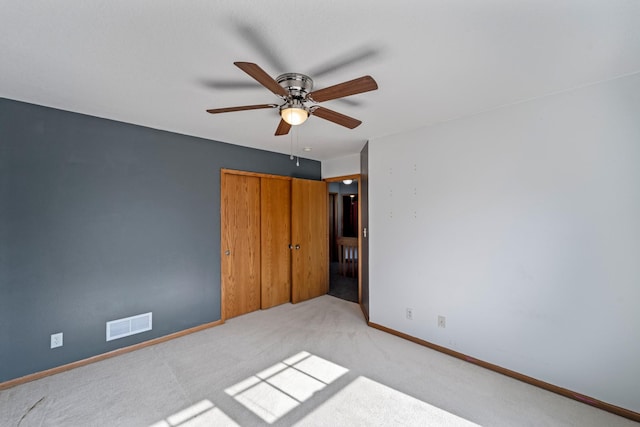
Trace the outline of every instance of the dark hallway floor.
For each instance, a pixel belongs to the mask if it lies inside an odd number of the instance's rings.
[[[332,262],[330,266],[330,286],[329,295],[352,302],[358,303],[358,281],[357,277],[350,277],[339,274],[338,269],[338,262]]]

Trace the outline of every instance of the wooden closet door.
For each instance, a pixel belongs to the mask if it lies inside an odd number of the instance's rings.
[[[291,181],[287,179],[261,177],[261,184],[261,276],[262,280],[261,293],[262,298],[261,308],[265,309],[291,301],[291,250],[289,246],[291,242]]]
[[[259,309],[261,300],[260,283],[261,279],[260,222],[260,177],[236,175],[223,172],[221,176],[221,259],[222,299],[225,319],[241,315]]]
[[[328,205],[327,182],[298,179],[292,179],[292,242],[294,246],[292,253],[292,302],[295,303],[313,298],[327,293],[329,289]]]

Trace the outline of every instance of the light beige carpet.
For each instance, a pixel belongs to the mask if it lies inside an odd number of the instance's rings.
[[[286,426],[476,426],[638,426],[634,422],[520,382],[368,327],[357,305],[328,295],[296,305],[288,304],[232,319],[224,325],[0,392],[0,426],[208,426],[215,425],[246,426],[263,425]]]

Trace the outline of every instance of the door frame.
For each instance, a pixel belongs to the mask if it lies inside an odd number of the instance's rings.
[[[358,239],[358,304],[360,305],[362,301],[362,263],[361,259],[362,249],[362,208],[360,204],[358,204],[358,231],[357,235]],[[327,183],[334,182],[340,182],[347,179],[357,180],[358,188],[358,199],[360,200],[361,191],[362,189],[361,174],[353,174],[341,176],[326,178],[322,179]],[[329,193],[327,189],[327,198],[329,197]]]

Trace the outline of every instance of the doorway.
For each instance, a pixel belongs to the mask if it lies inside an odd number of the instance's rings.
[[[352,175],[327,179],[328,184],[329,218],[330,277],[329,282],[329,294],[348,301],[358,303],[360,302],[360,287],[359,283],[360,269],[358,260],[360,219],[359,204],[359,175]]]

